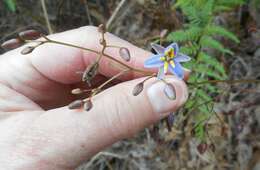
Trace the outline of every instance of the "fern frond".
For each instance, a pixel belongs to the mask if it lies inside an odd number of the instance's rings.
[[[207,64],[212,67],[222,75],[223,75],[225,79],[226,77],[226,72],[222,64],[215,58],[203,52],[200,52],[198,58],[198,60],[204,62],[206,64]]]
[[[207,75],[205,76],[210,77],[216,79],[223,80],[224,78],[223,76],[211,68],[209,67],[205,64],[200,64],[196,66],[196,68],[195,66],[193,70],[196,72],[201,74],[202,75]]]
[[[207,47],[215,49],[221,52],[226,53],[232,55],[233,55],[233,52],[228,49],[224,48],[222,44],[218,41],[209,36],[203,36],[200,41],[200,45],[203,47]]]
[[[185,30],[181,30],[173,32],[172,32],[167,36],[166,40],[169,41],[179,42],[190,41],[196,41],[199,37],[201,35],[202,29],[198,27],[193,27],[189,28]]]
[[[229,39],[237,43],[239,43],[240,42],[236,35],[229,31],[223,27],[216,25],[208,25],[205,30],[205,33],[210,36],[219,35]]]
[[[197,96],[201,98],[203,99],[201,100],[210,101],[212,100],[212,97],[209,96],[204,90],[200,89],[199,88],[196,92]]]
[[[245,0],[216,0],[216,7],[219,6],[223,6],[233,8],[234,7],[242,4],[245,3]]]

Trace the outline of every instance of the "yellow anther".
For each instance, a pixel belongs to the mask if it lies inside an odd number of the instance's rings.
[[[161,62],[162,61],[165,61],[165,57],[160,57]]]
[[[175,67],[175,64],[173,60],[171,60],[170,63],[173,68]]]
[[[166,75],[168,68],[168,64],[169,66],[168,62],[164,62],[164,72]]]

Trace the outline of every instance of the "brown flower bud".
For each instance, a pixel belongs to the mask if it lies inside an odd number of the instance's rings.
[[[126,61],[128,61],[126,62],[130,61],[131,57],[130,55],[130,51],[126,48],[125,47],[121,47],[119,50],[120,57]]]
[[[140,83],[138,83],[134,88],[132,92],[133,95],[136,96],[140,94],[143,90],[144,86],[144,83],[142,82]]]
[[[208,146],[207,143],[202,143],[198,145],[197,148],[197,149],[201,155],[202,154],[206,152],[204,151],[206,151]]]
[[[32,46],[28,46],[24,48],[21,52],[21,54],[25,55],[30,53],[36,48]]]
[[[28,30],[20,32],[19,35],[20,38],[26,40],[34,40],[40,37],[41,35],[41,33],[39,31],[31,29],[32,30]]]
[[[68,108],[71,109],[78,109],[83,106],[84,102],[81,100],[76,100],[74,101],[68,105]]]
[[[87,82],[90,87],[91,85],[91,81],[96,75],[98,71],[99,64],[96,62],[92,64],[87,67],[83,74],[82,79],[83,82]]]
[[[176,93],[175,88],[172,84],[168,83],[165,85],[164,91],[165,95],[171,100],[177,99],[176,98]]]
[[[104,24],[100,24],[98,27],[98,31],[101,33],[105,33],[106,31],[105,25]]]
[[[76,95],[77,94],[81,94],[83,91],[79,88],[75,88],[77,89],[73,89],[71,92],[71,93]]]
[[[6,41],[1,44],[1,47],[5,49],[13,49],[19,47],[23,42],[19,39],[15,38],[17,39],[11,39]]]
[[[85,101],[84,106],[84,110],[89,111],[93,106],[93,105],[90,99],[89,99]]]

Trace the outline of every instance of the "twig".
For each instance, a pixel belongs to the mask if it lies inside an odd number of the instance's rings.
[[[41,0],[41,5],[43,10],[44,16],[47,26],[49,33],[52,34],[53,32],[53,30],[52,30],[48,15],[46,6],[45,1],[46,0]]]
[[[112,23],[115,19],[123,5],[125,4],[127,0],[121,0],[117,7],[116,8],[107,22],[106,27],[108,31]]]

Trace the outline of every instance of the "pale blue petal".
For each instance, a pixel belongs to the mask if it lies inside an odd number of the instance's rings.
[[[144,63],[144,67],[149,68],[159,67],[164,65],[164,62],[160,60],[160,56],[161,57],[164,55],[162,54],[156,54],[158,55],[154,55],[146,60]]]
[[[164,52],[165,48],[163,46],[153,43],[151,43],[151,47],[159,54],[164,54]]]
[[[174,52],[175,56],[178,54],[179,50],[178,44],[176,43],[172,43],[168,46],[167,47],[165,50],[166,51],[170,49],[171,48],[173,48],[175,53]]]
[[[171,73],[172,73],[179,78],[182,79],[184,78],[184,72],[182,67],[180,63],[179,62],[175,62],[175,67],[174,68],[170,65],[169,64],[169,69]]]
[[[164,68],[165,67],[161,66],[158,71],[157,78],[159,79],[163,79],[165,75],[164,72]]]
[[[184,54],[180,53],[178,53],[176,57],[175,56],[174,61],[179,62],[187,62],[191,60],[192,59],[188,56]]]

